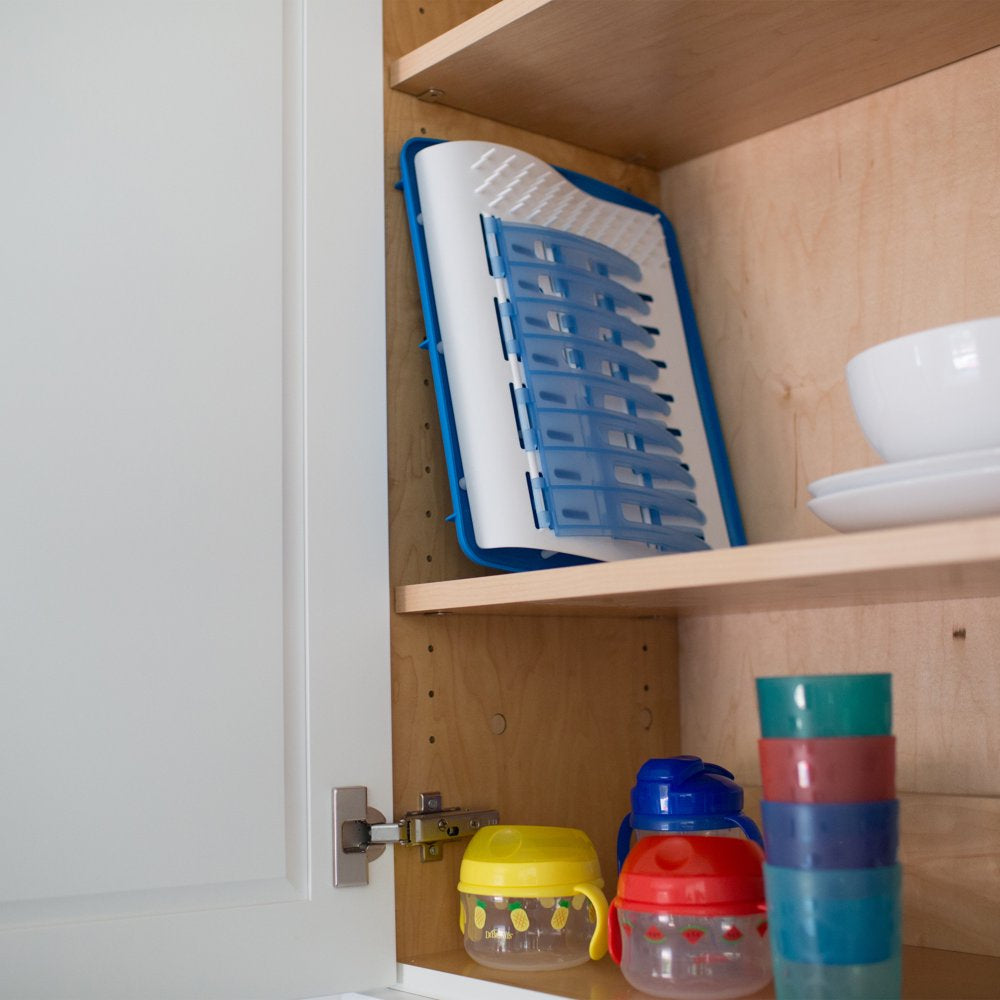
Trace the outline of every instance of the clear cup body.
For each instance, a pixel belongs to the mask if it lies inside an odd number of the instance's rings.
[[[615,914],[621,934],[621,971],[631,986],[648,995],[679,1000],[725,1000],[755,993],[771,980],[771,955],[765,914],[707,917],[617,909]]]
[[[686,837],[697,836],[726,837],[736,839],[748,839],[745,834],[739,827],[733,826],[722,828],[717,828],[694,830],[668,830],[634,829],[635,840],[640,840],[648,837],[661,836],[681,835]]]
[[[530,971],[558,969],[583,964],[589,960],[590,942],[596,930],[596,914],[589,900],[583,895],[538,898],[460,893],[460,919],[466,952],[478,963],[496,969]]]

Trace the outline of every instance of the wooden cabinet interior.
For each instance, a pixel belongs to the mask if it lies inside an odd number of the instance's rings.
[[[931,56],[930,72],[658,172],[530,130],[386,89],[391,575],[398,589],[393,631],[395,810],[413,809],[418,792],[440,787],[449,804],[497,807],[504,821],[580,826],[597,842],[609,890],[614,884],[613,838],[638,766],[648,757],[691,752],[734,769],[753,801],[759,781],[752,677],[769,673],[893,670],[905,871],[905,942],[969,954],[962,996],[994,996],[1000,956],[1000,776],[1000,674],[995,665],[1000,623],[1000,519],[837,537],[807,510],[807,482],[876,462],[853,418],[842,375],[845,360],[871,343],[955,319],[1000,313],[995,249],[1000,243],[1000,48],[958,61],[946,46]],[[398,178],[398,149],[412,135],[500,141],[626,189],[663,207],[678,232],[750,543],[727,570],[725,553],[705,553],[706,572],[730,589],[727,599],[686,599],[681,571],[582,566],[569,593],[598,610],[540,608],[532,581],[491,574],[465,559],[445,518],[451,510],[416,285]],[[417,965],[456,949],[458,848],[438,864],[421,864],[416,852],[397,851],[397,954]],[[386,64],[494,5],[486,2],[385,0]],[[621,590],[656,591],[656,599],[606,603],[592,569]],[[773,590],[764,585],[775,550],[784,561]],[[924,980],[910,973],[907,996],[932,996]],[[544,5],[506,0],[491,11]],[[918,968],[926,953],[909,950],[908,968]],[[461,956],[436,960],[439,968],[461,967]],[[649,113],[648,135],[657,135],[660,119]],[[656,578],[636,588],[643,571]]]

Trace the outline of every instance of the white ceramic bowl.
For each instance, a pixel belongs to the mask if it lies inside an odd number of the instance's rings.
[[[926,330],[884,342],[854,356],[845,367],[848,389],[860,426],[869,442],[885,461],[896,462],[1000,446],[1000,317],[987,317]]]

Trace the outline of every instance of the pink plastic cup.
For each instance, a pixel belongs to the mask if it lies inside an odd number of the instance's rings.
[[[758,741],[764,800],[776,802],[799,803],[847,803],[876,801],[895,798],[895,737],[891,735],[875,736],[807,738],[763,738]]]

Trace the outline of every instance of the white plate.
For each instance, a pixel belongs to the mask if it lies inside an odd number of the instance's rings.
[[[810,500],[808,504],[811,511],[833,528],[843,532],[867,530],[895,526],[1000,514],[1000,462],[991,466],[904,479],[830,493]]]
[[[817,480],[807,486],[813,497],[825,496],[831,493],[885,484],[892,482],[1000,466],[1000,447],[980,450],[960,452],[868,467],[837,474]]]

